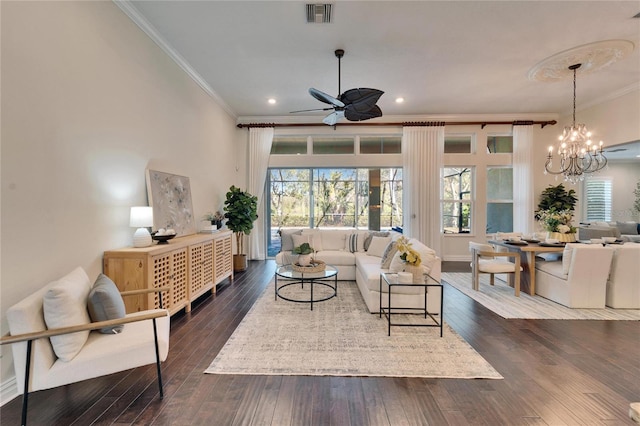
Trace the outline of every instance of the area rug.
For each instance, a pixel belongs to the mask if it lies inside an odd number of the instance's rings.
[[[519,297],[514,297],[514,290],[505,283],[496,279],[494,287],[489,284],[489,274],[480,274],[480,290],[476,291],[471,288],[471,273],[442,273],[442,280],[502,317],[509,319],[565,319],[588,320],[640,320],[640,310],[634,309],[614,309],[610,308],[600,309],[579,309],[569,308],[540,296],[533,296],[521,291]]]
[[[470,378],[502,379],[501,375],[445,322],[442,339],[438,327],[392,327],[391,336],[387,336],[387,324],[385,318],[369,313],[355,282],[339,281],[337,297],[315,304],[312,312],[309,305],[274,299],[274,290],[272,281],[205,372],[213,374],[281,375],[405,377],[440,378]],[[298,285],[287,287],[288,297],[308,297],[308,284],[303,291]],[[401,321],[425,321],[423,316],[403,315]],[[313,297],[319,297],[320,290],[316,285]]]

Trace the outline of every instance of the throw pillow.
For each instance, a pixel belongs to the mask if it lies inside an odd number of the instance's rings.
[[[302,236],[310,238],[310,244],[316,252],[322,251],[324,250],[321,232],[317,229],[304,229],[302,232]]]
[[[395,241],[391,241],[387,246],[383,254],[381,261],[381,269],[389,269],[392,260],[394,256],[397,251],[397,242]]]
[[[307,243],[317,252],[322,251],[322,247],[320,235],[316,234],[311,234],[297,235],[292,235],[293,244],[293,248],[298,248],[302,243]]]
[[[370,245],[373,237],[385,237],[389,236],[389,232],[371,231],[373,232],[369,232],[369,235],[365,238],[364,243],[364,251],[368,251]]]
[[[126,313],[124,302],[116,285],[110,278],[101,273],[96,280],[88,296],[88,309],[91,320],[95,322],[124,318]],[[121,332],[125,325],[114,326],[102,328],[98,331],[105,334],[116,334]]]
[[[87,324],[91,323],[87,308],[87,298],[91,288],[91,284],[88,277],[82,268],[76,268],[75,270],[58,280],[45,294],[43,298],[43,310],[45,322],[48,329],[60,328]],[[89,336],[89,330],[56,336],[50,338],[53,349],[57,357],[64,361],[70,361],[79,353]]]
[[[347,236],[346,237],[346,242],[345,247],[346,251],[350,251],[348,252],[354,253],[358,251],[358,233],[354,233]]]
[[[302,231],[301,229],[280,229],[281,243],[281,252],[291,251],[294,248],[292,239],[292,235],[300,235]]]
[[[367,250],[367,254],[372,256],[381,257],[383,256],[386,248],[391,241],[391,237],[380,237],[374,236],[371,241]]]
[[[388,269],[389,269],[390,272],[395,273],[400,272],[404,270],[405,263],[400,257],[401,253],[400,252],[396,250],[395,254],[393,255]]]
[[[622,222],[618,221],[616,223],[619,230],[622,235],[638,235],[637,227],[637,223],[635,222]]]

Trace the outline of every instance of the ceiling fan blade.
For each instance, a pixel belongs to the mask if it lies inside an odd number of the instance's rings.
[[[374,106],[384,92],[377,89],[365,88],[357,88],[348,90],[341,95],[340,98],[346,105],[353,104],[357,110],[367,110]]]
[[[328,115],[322,120],[324,124],[330,125],[332,126],[336,124],[338,120],[339,120],[345,116],[345,112],[341,110],[339,111],[335,111],[335,112]]]
[[[342,101],[325,93],[314,88],[309,88],[309,92],[313,97],[322,102],[340,107],[344,107],[346,105]]]
[[[353,104],[345,106],[344,115],[348,121],[362,121],[382,116],[382,112],[380,108],[376,105],[368,110],[363,111],[359,111],[353,108]]]
[[[304,112],[323,111],[327,111],[335,109],[333,107],[329,107],[327,108],[323,108],[309,109],[292,111],[288,112],[290,113],[298,113]]]

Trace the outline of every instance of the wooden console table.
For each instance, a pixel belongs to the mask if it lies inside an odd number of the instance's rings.
[[[210,290],[215,293],[217,284],[228,278],[233,278],[232,245],[232,231],[224,230],[215,233],[197,234],[172,239],[166,244],[154,244],[148,247],[140,248],[129,247],[104,252],[103,272],[116,283],[120,291],[124,291],[163,287],[168,287],[169,291],[162,293],[164,307],[173,315],[183,309],[190,313],[192,301]],[[159,307],[159,298],[157,293],[126,298],[125,305],[127,313],[136,312]]]

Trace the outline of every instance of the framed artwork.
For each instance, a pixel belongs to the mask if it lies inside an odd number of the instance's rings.
[[[176,232],[177,236],[182,236],[196,233],[196,225],[193,214],[193,210],[189,178],[184,176],[175,175],[158,171],[146,169],[146,177],[147,191],[150,205],[153,207],[154,225],[154,229],[165,228],[173,228]]]

